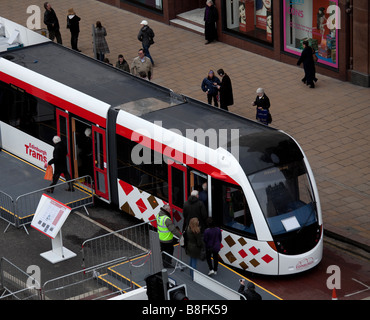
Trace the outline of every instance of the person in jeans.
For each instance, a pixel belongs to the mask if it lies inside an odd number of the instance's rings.
[[[203,238],[206,248],[206,259],[209,269],[208,275],[217,274],[218,266],[218,252],[220,251],[222,238],[221,231],[214,223],[212,218],[207,218],[207,228],[204,232],[204,236]],[[213,257],[213,262],[211,261]]]
[[[198,218],[195,217],[190,220],[188,227],[186,231],[186,236],[187,240],[185,249],[187,254],[190,258],[189,264],[193,269],[197,269],[197,263],[198,259],[203,259],[202,254],[204,251],[204,243],[203,241]],[[193,271],[194,270],[190,269],[190,274],[193,278]]]
[[[138,40],[142,42],[142,47],[144,50],[144,54],[150,59],[153,66],[154,66],[154,62],[150,54],[149,49],[149,48],[154,42],[153,37],[154,39],[154,34],[153,30],[149,27],[148,22],[144,19],[141,23],[141,28],[137,36]]]

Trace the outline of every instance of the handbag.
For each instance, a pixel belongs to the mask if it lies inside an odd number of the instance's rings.
[[[182,237],[180,239],[180,246],[186,248],[187,244],[187,237],[186,228],[183,232]]]
[[[47,180],[52,181],[53,175],[53,169],[51,165],[48,165],[45,173],[44,179]]]
[[[313,58],[315,64],[318,60],[318,58],[316,54],[315,50],[312,49],[313,53]]]

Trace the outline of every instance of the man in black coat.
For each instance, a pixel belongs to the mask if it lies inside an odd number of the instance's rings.
[[[297,63],[298,67],[303,62],[303,66],[305,75],[301,82],[303,82],[310,86],[310,88],[315,88],[314,82],[315,80],[316,83],[317,79],[315,75],[315,64],[313,56],[314,54],[314,50],[309,46],[308,41],[303,41],[303,46],[304,48],[299,59]]]
[[[228,106],[233,105],[234,101],[233,98],[233,94],[231,80],[229,76],[225,73],[223,69],[219,69],[217,72],[218,74],[221,78],[221,83],[217,87],[219,91],[220,95],[220,107],[223,109],[228,111]]]
[[[53,41],[55,37],[56,38],[58,43],[62,45],[62,40],[61,35],[59,29],[59,24],[58,19],[55,12],[51,6],[49,2],[45,2],[44,5],[45,10],[46,10],[44,14],[44,22],[49,32],[49,39]]]
[[[187,227],[191,219],[195,217],[198,218],[201,231],[203,233],[206,227],[206,221],[208,216],[207,214],[207,210],[201,200],[199,200],[199,194],[197,190],[193,190],[187,201],[184,203],[183,212],[184,221],[183,226],[183,232]]]
[[[71,180],[71,177],[68,171],[66,159],[67,153],[66,147],[59,136],[53,136],[53,142],[55,145],[53,153],[53,158],[48,162],[48,166],[54,164],[54,169],[53,178],[52,182],[50,186],[47,190],[48,193],[53,193],[54,189],[53,185],[56,185],[62,173],[67,181]],[[73,184],[69,182],[69,187],[65,191],[74,191]]]

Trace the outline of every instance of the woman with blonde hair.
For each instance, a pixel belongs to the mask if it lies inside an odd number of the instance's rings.
[[[186,254],[190,256],[190,261],[189,266],[196,270],[197,264],[197,259],[204,259],[205,247],[200,229],[199,222],[198,218],[195,217],[190,220],[188,227],[186,231],[187,237]],[[190,275],[193,276],[193,270],[190,270]]]

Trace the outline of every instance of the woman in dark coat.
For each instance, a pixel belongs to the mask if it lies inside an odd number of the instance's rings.
[[[79,50],[77,45],[78,41],[78,38],[80,30],[79,25],[80,17],[77,16],[74,11],[72,7],[71,9],[68,10],[67,21],[67,28],[70,30],[71,34],[71,45],[72,49],[80,52],[82,50]]]
[[[309,46],[308,41],[303,41],[303,46],[304,48],[299,59],[297,63],[298,67],[303,62],[303,66],[305,75],[301,82],[303,82],[310,86],[310,88],[315,88],[314,82],[315,80],[316,83],[317,79],[315,76],[315,64],[313,56],[314,52],[314,50]]]
[[[262,88],[258,88],[256,92],[257,96],[255,100],[252,105],[257,107],[256,108],[256,117],[257,121],[258,121],[266,125],[267,125],[272,122],[272,118],[270,113],[269,111],[270,105],[270,101],[266,94],[264,93],[264,89]]]
[[[199,219],[194,217],[190,221],[188,227],[186,231],[186,254],[190,256],[190,261],[189,265],[194,269],[198,268],[197,267],[197,259],[203,259],[202,252],[205,252],[205,247],[199,225]],[[190,275],[193,276],[193,270],[190,270]]]
[[[223,109],[228,111],[228,106],[233,104],[234,103],[233,96],[232,86],[230,78],[224,71],[223,69],[219,69],[217,72],[221,78],[221,82],[217,87],[219,91],[220,95],[220,107]]]
[[[216,23],[218,19],[218,12],[215,6],[214,5],[212,0],[207,0],[206,5],[204,16],[205,26],[205,35],[206,43],[204,44],[208,44],[212,42],[218,38],[217,36],[217,32]]]

